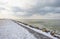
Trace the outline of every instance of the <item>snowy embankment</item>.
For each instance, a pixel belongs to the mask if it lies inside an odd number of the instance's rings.
[[[55,37],[50,34],[50,32],[48,33],[42,31],[34,28],[29,27],[28,25],[24,25],[24,24],[20,22],[21,23],[17,22],[18,24],[23,25],[23,26],[28,28],[34,31],[44,35],[50,38],[55,39],[59,39]]]
[[[16,23],[12,22],[14,21],[8,20],[0,20],[0,39],[36,39],[36,37],[35,37],[24,28],[20,26]],[[22,25],[23,25],[23,24],[22,23]]]

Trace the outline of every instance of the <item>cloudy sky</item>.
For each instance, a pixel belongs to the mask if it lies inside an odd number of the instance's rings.
[[[16,18],[23,19],[60,19],[60,0],[0,0],[0,18],[15,18],[18,19]]]

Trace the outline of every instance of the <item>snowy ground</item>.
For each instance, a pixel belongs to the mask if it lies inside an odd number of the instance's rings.
[[[12,22],[14,21],[8,20],[0,20],[0,39],[38,39],[33,35],[32,35],[29,31],[24,28],[20,26],[16,23]]]
[[[32,28],[28,26],[23,24],[16,21],[10,20],[0,20],[0,39],[59,39],[52,36],[48,33],[43,32],[40,30],[38,30],[34,28]]]

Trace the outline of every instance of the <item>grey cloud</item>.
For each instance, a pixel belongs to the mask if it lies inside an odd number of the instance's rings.
[[[0,12],[3,10],[5,10],[5,8],[1,7],[0,8]]]
[[[0,10],[5,10],[5,8],[1,7],[0,6]]]
[[[43,15],[45,14],[50,13],[60,13],[60,7],[58,10],[57,8],[59,7],[49,7],[47,8],[43,7],[41,8],[33,9],[26,11],[29,13],[36,14],[34,13]]]
[[[46,13],[51,12],[56,13],[60,13],[60,10],[56,9],[59,7],[60,7],[60,0],[53,0],[52,4],[49,0],[45,0],[47,1],[44,3],[40,3],[40,1],[38,1],[37,5],[31,10],[28,11],[34,13],[32,12],[36,13],[34,12],[39,13]],[[43,7],[49,7],[49,9],[45,8]]]
[[[45,2],[42,2],[40,3],[41,0],[37,0],[37,2],[36,7],[35,5],[32,9],[24,10],[19,7],[12,7],[12,11],[16,13],[19,12],[26,12],[28,16],[29,14],[29,16],[35,14],[39,14],[44,15],[48,13],[60,13],[60,0],[53,0],[53,2],[50,2],[50,0],[45,0]],[[44,8],[47,7],[49,8]],[[58,8],[59,6],[59,10]]]
[[[13,8],[13,12],[15,13],[20,12],[24,12],[22,13],[26,12],[27,14],[25,15],[29,16],[35,14],[39,14],[44,15],[48,13],[60,13],[60,7],[59,9],[56,7],[48,7],[48,9],[44,7],[40,8],[35,8],[27,10],[19,9],[21,8],[15,7],[17,8]]]
[[[12,7],[12,11],[15,12],[23,12],[25,10],[20,9],[22,8],[16,7]]]
[[[27,13],[27,14],[23,16],[28,16],[32,15],[32,13],[28,13],[28,10],[21,9],[20,7],[12,7],[12,12],[16,14],[14,15],[18,15],[19,16],[18,12],[19,13],[20,12]]]

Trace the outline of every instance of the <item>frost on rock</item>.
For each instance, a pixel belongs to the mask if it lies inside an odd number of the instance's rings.
[[[13,22],[9,20],[0,20],[0,39],[37,39],[34,37],[35,36],[30,33],[24,28]]]

